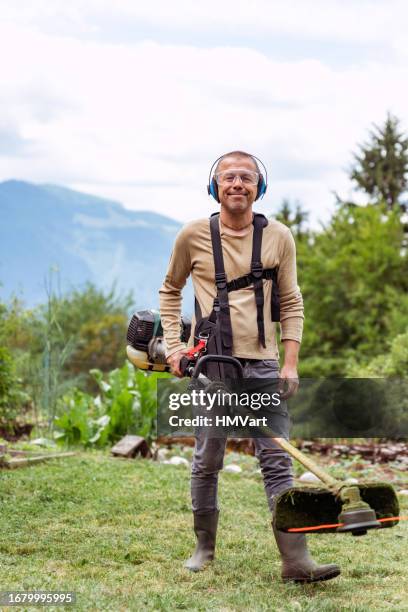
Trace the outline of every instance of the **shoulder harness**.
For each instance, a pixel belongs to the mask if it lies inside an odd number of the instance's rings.
[[[232,280],[228,281],[225,272],[219,224],[219,213],[214,213],[210,218],[210,226],[215,272],[215,284],[218,292],[214,300],[213,309],[209,316],[203,319],[200,305],[195,297],[195,311],[196,321],[195,336],[197,340],[206,336],[207,330],[212,330],[215,334],[215,345],[209,352],[226,355],[232,355],[232,347],[233,339],[228,296],[229,292],[253,285],[257,316],[258,338],[262,347],[266,348],[263,310],[264,302],[263,279],[272,279],[271,313],[273,322],[280,322],[280,299],[277,279],[278,273],[278,267],[264,269],[261,260],[261,255],[263,228],[268,224],[266,217],[259,213],[254,213],[253,222],[254,227],[251,264],[250,270],[247,274]]]

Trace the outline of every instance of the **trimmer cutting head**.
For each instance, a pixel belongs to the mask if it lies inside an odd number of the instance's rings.
[[[380,528],[381,524],[377,519],[375,511],[368,507],[354,510],[345,510],[338,516],[339,523],[343,523],[343,525],[337,528],[337,532],[350,532],[355,536],[365,535],[369,529]]]
[[[364,535],[369,529],[393,527],[398,524],[398,519],[379,523],[378,519],[396,517],[399,513],[399,505],[397,496],[394,489],[390,484],[381,482],[373,483],[360,483],[354,486],[358,488],[363,505],[354,507],[343,500],[341,493],[336,495],[328,489],[312,487],[292,488],[277,496],[274,510],[276,525],[279,530],[301,529],[306,533],[346,533],[350,532],[354,535]]]
[[[363,500],[358,486],[345,484],[339,490],[337,494],[342,503],[342,511],[338,516],[339,525],[337,529],[338,532],[350,532],[354,535],[365,535],[368,529],[377,528],[381,527],[381,523],[377,519],[375,512],[368,503]]]

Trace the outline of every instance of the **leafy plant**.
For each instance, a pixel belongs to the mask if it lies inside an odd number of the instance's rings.
[[[108,444],[113,444],[126,434],[134,434],[139,435],[149,440],[154,436],[155,429],[156,401],[156,380],[164,374],[149,373],[135,369],[129,362],[122,367],[114,370],[105,375],[99,369],[92,370],[91,374],[97,383],[100,393],[96,397],[76,389],[65,395],[58,403],[58,415],[54,423],[57,430],[54,435],[56,439],[69,445],[97,446],[102,447]]]
[[[159,375],[155,373],[147,373],[141,370],[137,370],[127,361],[122,368],[114,370],[108,374],[105,381],[101,370],[90,370],[97,382],[101,393],[101,402],[110,418],[109,426],[111,440],[118,439],[127,433],[135,433],[147,438],[151,438],[155,427],[156,401],[156,382]]]
[[[92,436],[91,417],[93,409],[93,398],[77,389],[74,389],[72,393],[63,397],[58,404],[61,410],[61,414],[55,418],[54,424],[59,430],[53,433],[55,438],[60,441],[64,441],[69,445],[81,444],[87,445]]]

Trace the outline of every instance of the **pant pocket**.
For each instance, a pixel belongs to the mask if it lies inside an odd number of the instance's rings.
[[[269,379],[279,379],[279,365],[278,361],[274,360],[256,360],[258,361],[249,362],[246,366],[244,370],[244,378]]]
[[[271,360],[267,359],[265,360],[261,360],[262,365],[271,369],[272,370],[280,371],[279,370],[279,362],[276,360]]]

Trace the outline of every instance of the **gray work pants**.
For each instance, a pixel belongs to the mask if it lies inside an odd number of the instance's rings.
[[[204,514],[211,513],[219,509],[217,496],[219,471],[223,468],[223,462],[226,443],[226,438],[214,438],[207,435],[201,430],[196,435],[195,447],[191,473],[191,486],[192,510],[198,514]],[[288,454],[279,447],[269,438],[254,438],[255,454],[259,461],[263,477],[265,491],[270,510],[273,511],[274,499],[277,494],[293,486],[292,460]],[[259,378],[271,379],[279,377],[279,363],[275,360],[241,360],[244,367],[244,378]],[[290,421],[287,409],[286,402],[282,402],[279,411],[274,419],[274,431],[279,437],[289,438]]]

